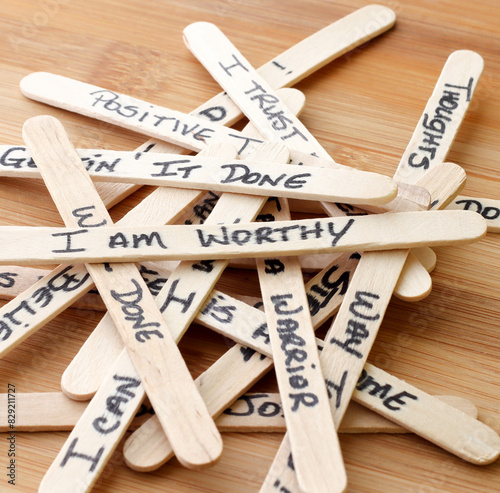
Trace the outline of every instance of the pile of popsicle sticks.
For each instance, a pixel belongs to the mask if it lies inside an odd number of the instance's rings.
[[[2,146],[2,176],[43,177],[67,228],[0,227],[0,257],[2,264],[62,264],[39,279],[40,270],[16,267],[24,282],[3,290],[1,296],[14,298],[0,310],[0,356],[5,355],[69,305],[109,310],[62,376],[63,394],[28,394],[17,397],[27,411],[15,423],[18,431],[73,429],[40,485],[40,492],[90,491],[129,426],[137,427],[124,446],[127,465],[138,471],[153,471],[175,455],[184,466],[197,470],[215,463],[222,453],[221,430],[286,430],[286,435],[260,491],[319,492],[344,491],[347,481],[336,432],[414,432],[473,464],[489,464],[500,455],[500,436],[476,419],[474,406],[460,398],[431,396],[366,361],[392,295],[416,301],[429,294],[435,257],[429,246],[462,244],[479,240],[489,231],[498,231],[497,202],[457,196],[466,181],[461,167],[444,161],[474,92],[484,64],[479,54],[460,50],[449,57],[393,179],[335,163],[296,116],[305,103],[302,93],[286,88],[342,54],[390,28],[395,20],[392,10],[370,5],[336,22],[256,70],[214,24],[194,23],[184,30],[186,45],[225,91],[188,116],[99,87],[47,73],[34,73],[22,79],[21,90],[27,97],[143,133],[153,138],[133,152],[75,149],[57,119],[41,116],[26,121],[22,134],[27,148]],[[238,342],[194,382],[176,345],[193,320]],[[241,300],[213,288],[229,262],[249,269],[247,258],[256,258],[264,311],[252,307],[258,300]],[[107,210],[143,183],[159,187],[114,226]],[[292,221],[288,199],[318,200],[328,217]],[[274,365],[280,394],[243,394]],[[324,342],[316,339],[313,331],[338,311]],[[153,417],[133,419],[147,396],[155,413]],[[227,128],[244,114],[251,121],[242,132]],[[302,273],[306,269],[320,272],[304,286]],[[95,286],[100,294],[85,294]]]

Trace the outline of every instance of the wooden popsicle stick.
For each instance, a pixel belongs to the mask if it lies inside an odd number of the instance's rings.
[[[279,258],[257,260],[257,268],[266,316],[268,332],[270,338],[276,375],[283,402],[283,409],[294,457],[294,466],[303,492],[326,492],[345,491],[347,479],[337,435],[331,415],[330,409],[319,358],[300,265],[296,257],[283,257]],[[286,199],[278,202],[268,202],[263,210],[266,220],[287,220],[291,217]]]
[[[249,160],[233,160],[229,161],[215,157],[209,158],[202,156],[182,157],[171,154],[157,156],[147,152],[143,158],[137,158],[138,154],[134,152],[133,156],[117,158],[108,166],[87,166],[90,177],[96,180],[193,189],[200,189],[256,195],[274,196],[343,202],[354,204],[364,203],[381,204],[391,201],[397,194],[396,184],[388,177],[374,173],[352,170],[311,167],[305,172],[289,166],[276,164],[270,171],[268,164]],[[10,171],[9,176],[16,176],[16,171]],[[4,175],[0,167],[0,176]]]
[[[327,387],[330,392],[330,403],[334,421],[338,427],[346,411],[349,401],[380,327],[386,310],[398,281],[405,266],[409,250],[397,250],[381,252],[364,252],[357,269],[350,283],[342,305],[334,321],[325,338],[325,345],[321,354],[321,362]],[[418,180],[418,184],[431,190],[433,203],[436,208],[447,203],[449,196],[454,196],[464,183],[465,175],[460,166],[444,164],[435,167]],[[270,491],[271,485],[285,482],[283,475],[292,448],[288,433],[284,439],[267,476],[261,491]],[[286,484],[300,483],[300,478],[294,479],[294,471],[286,471]]]
[[[288,146],[309,154],[314,153],[319,157],[333,161],[319,143],[299,120],[279,100],[274,94],[273,88],[254,70],[246,59],[215,25],[207,22],[196,22],[188,26],[183,30],[184,42],[193,54],[235,102],[264,137],[269,140],[278,139]]]
[[[39,489],[40,493],[86,492],[90,491],[116,448],[145,397],[145,392],[140,379],[130,358],[124,350],[96,395],[88,405],[64,444],[62,448],[42,479]]]
[[[367,363],[357,385],[352,397],[357,401],[376,411],[395,422],[400,423],[405,419],[405,426],[421,436],[465,460],[478,465],[487,465],[496,460],[500,454],[500,437],[490,428],[479,421],[475,421],[472,430],[470,417],[408,384]],[[388,389],[388,393],[384,395],[373,393],[374,386],[380,385]],[[413,406],[405,406],[410,399]],[[448,413],[442,413],[446,407]]]
[[[140,227],[128,227],[108,226],[104,228],[48,228],[3,226],[0,230],[0,264],[17,264],[24,265],[50,263],[68,264],[74,262],[140,262],[150,260],[200,260],[227,259],[241,257],[267,257],[279,254],[284,256],[361,250],[372,251],[432,246],[466,244],[482,238],[486,233],[486,220],[471,211],[433,211],[386,214],[365,216],[276,222],[272,227],[249,223],[223,225]]]
[[[111,267],[100,264],[86,266],[102,296],[127,347],[128,352],[140,376],[148,395],[181,463],[191,468],[200,468],[217,460],[222,452],[222,440],[195,386],[185,363],[165,322],[136,267],[131,264],[118,264]],[[58,121],[51,117],[39,117],[26,121],[23,130],[23,136],[61,213],[64,221],[72,225],[98,228],[111,222],[109,215],[103,206],[79,158]]]
[[[407,183],[416,183],[431,167],[444,161],[468,109],[471,99],[484,66],[483,59],[477,53],[466,50],[460,50],[452,53],[448,58],[443,68],[435,87],[399,164],[394,177],[398,181],[403,181]]]
[[[79,402],[69,398],[62,392],[34,392],[30,393],[16,393],[15,406],[23,412],[17,415],[14,429],[8,422],[8,414],[0,415],[0,433],[17,432],[67,431],[72,430],[88,406],[88,402]],[[249,393],[240,397],[216,419],[216,423],[220,432],[285,432],[286,427],[281,408],[281,400],[278,393]],[[338,433],[410,433],[412,432],[351,400]],[[477,419],[477,408],[470,400],[454,396],[434,396],[472,417]],[[144,423],[153,408],[143,405],[135,416],[129,428],[134,429]],[[0,394],[0,405],[8,410],[9,394]]]
[[[454,210],[471,210],[480,214],[487,222],[487,231],[493,233],[500,233],[500,200],[496,200],[483,198],[475,198],[463,196],[457,196],[447,207],[447,209]]]
[[[283,414],[281,398],[279,393],[246,393],[237,400],[217,418],[216,423],[220,432],[240,432],[244,433],[261,432],[286,432],[287,430]],[[371,411],[352,400],[348,406],[347,410],[338,430],[339,433],[411,433],[411,431]],[[452,396],[433,396],[477,420],[477,407],[468,399]]]
[[[169,109],[70,78],[42,72],[37,72],[24,77],[20,84],[21,91],[26,97],[109,123],[194,151],[198,152],[214,142],[224,142],[236,147],[240,156],[244,149],[248,152],[263,141],[262,136],[250,138],[240,131],[228,128],[212,120],[203,120],[196,116]],[[303,157],[305,152],[300,152],[296,155],[291,147],[291,155],[298,163]]]

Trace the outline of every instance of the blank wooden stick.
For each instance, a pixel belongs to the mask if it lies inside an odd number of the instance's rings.
[[[88,402],[80,402],[69,398],[62,392],[16,393],[16,405],[18,412],[14,429],[8,422],[8,415],[4,413],[0,418],[0,433],[13,432],[31,432],[64,431],[72,430],[88,406]],[[236,401],[217,418],[216,423],[220,432],[239,432],[243,433],[256,432],[285,432],[286,427],[281,408],[281,400],[279,394],[269,393],[250,393],[242,396]],[[339,433],[412,433],[410,431],[352,401],[349,405],[344,418],[339,429]],[[435,396],[449,405],[458,409],[472,417],[477,419],[477,409],[473,403],[467,399],[449,395],[447,396]],[[144,403],[134,418],[129,429],[139,427],[154,411]],[[8,394],[0,394],[0,406],[8,409]]]
[[[103,228],[85,228],[86,222],[81,222],[83,227],[65,228],[15,227],[5,226],[0,228],[0,264],[28,264],[87,262],[140,262],[150,260],[200,260],[225,259],[241,257],[267,257],[275,255],[295,255],[349,251],[372,251],[431,246],[466,244],[482,238],[486,233],[486,221],[479,215],[470,211],[433,211],[387,214],[341,218],[322,218],[313,220],[281,221],[269,226],[243,222],[235,225],[136,227],[107,226]]]
[[[187,467],[200,468],[217,460],[222,452],[222,440],[201,398],[194,385],[188,369],[156,305],[136,267],[131,264],[117,264],[112,267],[101,264],[87,267],[117,326],[163,427],[172,442],[178,458]],[[51,117],[38,117],[25,122],[23,136],[35,159],[65,222],[77,226],[97,229],[112,222],[101,202],[82,164],[59,122]]]
[[[407,183],[416,183],[431,167],[444,161],[468,109],[471,99],[484,66],[483,59],[477,53],[465,50],[453,52],[448,58],[409,143],[400,161],[394,177],[398,181],[403,181]]]
[[[284,405],[283,409],[294,457],[294,465],[301,488],[305,492],[326,492],[345,491],[347,479],[337,436],[331,414],[322,372],[300,266],[297,257],[283,257],[268,259],[257,259],[257,267],[278,384]],[[278,202],[269,202],[263,210],[266,220],[286,220],[290,218],[290,213],[286,199]]]
[[[463,196],[457,196],[447,207],[447,209],[456,210],[471,210],[480,214],[487,222],[487,228],[488,232],[496,233],[500,233],[500,200],[496,200],[483,198],[475,198]]]

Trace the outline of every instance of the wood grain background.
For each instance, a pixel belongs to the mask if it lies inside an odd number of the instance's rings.
[[[178,110],[189,111],[219,91],[216,84],[183,45],[182,30],[188,23],[201,20],[217,23],[256,67],[315,31],[368,3],[362,0],[320,1],[253,0],[183,1],[123,0],[3,0],[0,39],[0,143],[20,145],[23,120],[42,113],[61,118],[76,146],[131,150],[146,140],[143,136],[29,101],[19,93],[19,80],[32,71],[49,71],[86,81]],[[485,69],[469,112],[448,158],[465,168],[469,176],[464,194],[500,198],[500,19],[497,0],[461,1],[381,0],[397,13],[397,25],[392,31],[333,62],[296,86],[306,93],[308,103],[301,119],[338,162],[392,175],[449,53],[458,49],[473,49],[485,58]],[[481,419],[500,433],[500,258],[500,237],[492,235],[470,247],[439,248],[432,295],[417,304],[392,301],[370,361],[431,393],[448,393],[470,398],[479,408]],[[349,477],[349,492],[474,492],[499,491],[500,469],[498,463],[484,467],[471,466],[415,436],[361,435],[340,437]],[[281,434],[224,434],[225,451],[219,464],[204,472],[187,471],[175,459],[155,473],[139,474],[127,469],[118,451],[95,487],[95,492],[257,492],[282,438]],[[9,382],[20,392],[58,390],[62,372],[100,317],[99,313],[69,309],[0,361],[0,392],[6,392]],[[42,182],[35,180],[2,179],[0,183],[0,225],[63,225]],[[17,487],[8,485],[6,474],[0,474],[0,491],[34,492],[68,434],[63,433],[17,433]],[[198,375],[229,347],[226,341],[204,328],[192,327],[180,345],[194,375]],[[259,292],[254,273],[231,273],[234,291],[257,296]],[[146,187],[112,210],[113,219],[118,219],[152,189]],[[6,472],[8,441],[0,440],[0,466]],[[272,374],[257,385],[257,389],[276,390]]]

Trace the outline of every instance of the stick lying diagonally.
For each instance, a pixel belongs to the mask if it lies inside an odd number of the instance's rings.
[[[16,393],[16,404],[25,411],[16,417],[15,429],[20,432],[71,431],[89,404],[85,402],[79,402],[69,398],[62,392]],[[220,415],[216,422],[219,432],[284,432],[286,428],[282,413],[280,396],[276,393],[249,393],[242,396]],[[363,407],[351,401],[338,433],[410,433],[412,432]],[[452,395],[434,396],[476,419],[477,417],[477,408],[470,400]],[[143,405],[132,421],[132,427],[140,426],[152,411],[151,407]],[[12,429],[8,422],[8,415],[2,415],[0,419],[0,433],[5,433]],[[0,394],[0,406],[8,407],[9,394]],[[115,379],[118,384],[128,382]],[[110,422],[111,427],[116,423]]]
[[[217,418],[216,423],[221,432],[241,432],[245,433],[260,432],[287,432],[285,420],[282,413],[282,403],[279,393],[246,393],[236,401]],[[356,402],[351,401],[338,430],[339,433],[411,433],[411,431],[394,423],[362,406]],[[448,396],[433,396],[477,420],[477,409],[471,401],[463,398]],[[33,416],[32,420],[36,421],[40,419]]]
[[[186,365],[164,320],[135,265],[120,263],[111,267],[102,264],[86,266],[96,285],[127,347],[127,352],[139,374],[149,397],[181,463],[191,468],[199,468],[215,462],[222,452],[222,440],[210,415],[194,384]],[[93,186],[80,159],[74,150],[61,124],[53,117],[36,117],[26,122],[23,129],[23,136],[39,167],[44,179],[64,221],[68,224],[76,226],[83,221],[90,227],[98,228],[111,223],[111,219]]]

